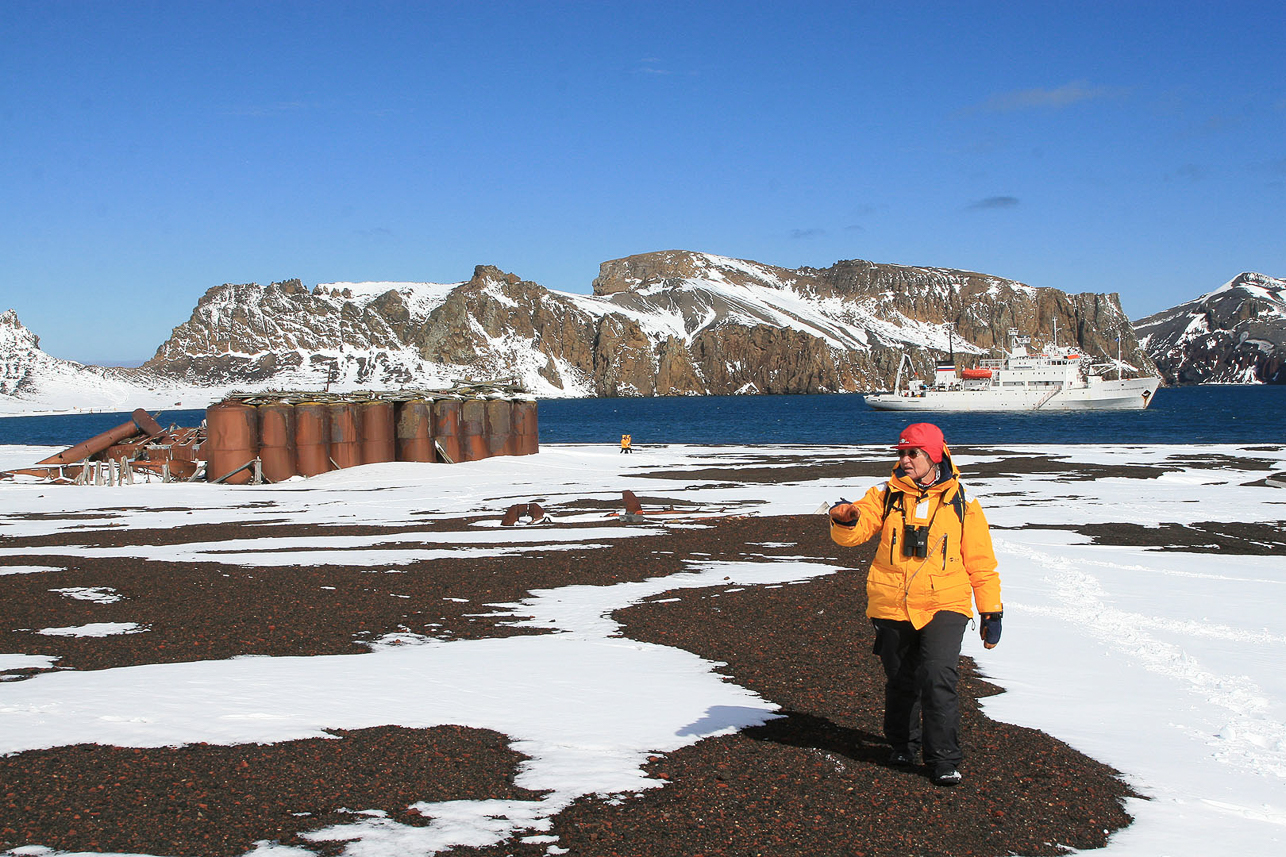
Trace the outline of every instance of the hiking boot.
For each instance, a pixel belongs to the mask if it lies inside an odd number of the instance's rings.
[[[931,776],[931,781],[938,786],[948,787],[958,785],[962,780],[962,776],[956,767],[948,763],[936,765]]]
[[[900,748],[894,748],[891,752],[888,762],[891,765],[901,767],[908,767],[915,764],[914,755],[909,750]]]

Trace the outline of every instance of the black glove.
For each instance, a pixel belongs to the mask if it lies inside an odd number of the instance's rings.
[[[1002,631],[1002,612],[981,614],[981,624],[980,635],[987,648],[991,648],[999,643]]]

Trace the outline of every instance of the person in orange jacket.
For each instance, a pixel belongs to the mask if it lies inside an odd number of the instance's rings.
[[[933,783],[949,787],[960,782],[958,664],[964,631],[977,605],[984,646],[989,649],[999,643],[1003,611],[999,576],[988,524],[978,502],[965,496],[941,429],[929,422],[908,425],[899,437],[897,463],[887,483],[874,486],[856,503],[842,501],[830,508],[830,534],[837,545],[859,546],[879,532],[881,540],[867,577],[868,614],[876,630],[874,652],[880,656],[886,674],[884,732],[892,747],[891,764],[911,766],[920,750]]]

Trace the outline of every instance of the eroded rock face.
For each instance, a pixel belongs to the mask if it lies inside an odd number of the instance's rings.
[[[1137,330],[1167,383],[1178,384],[1220,383],[1286,383],[1286,281],[1250,272],[1242,274],[1209,294],[1135,322]]]

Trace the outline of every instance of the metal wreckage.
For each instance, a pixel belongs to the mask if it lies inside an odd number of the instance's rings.
[[[539,452],[537,402],[520,386],[509,382],[459,383],[447,390],[402,390],[390,392],[290,392],[233,393],[207,408],[201,427],[162,427],[144,408],[134,410],[131,420],[27,467],[0,472],[0,478],[33,477],[57,484],[119,485],[145,481],[200,481],[229,484],[274,483],[364,464],[395,461],[455,463],[503,455],[527,455]]]
[[[234,392],[207,408],[200,427],[163,426],[142,407],[132,412],[130,420],[29,466],[0,472],[0,481],[22,477],[54,484],[118,486],[146,482],[202,482],[235,485],[271,484],[365,464],[391,462],[457,463],[508,455],[527,455],[539,453],[537,402],[519,384],[498,382],[459,383],[446,390],[335,393],[299,391]],[[631,490],[622,491],[622,508],[607,515],[629,524],[741,516],[727,509],[677,509],[672,505],[647,510]],[[538,501],[510,505],[500,520],[501,526],[546,525],[554,522]]]

